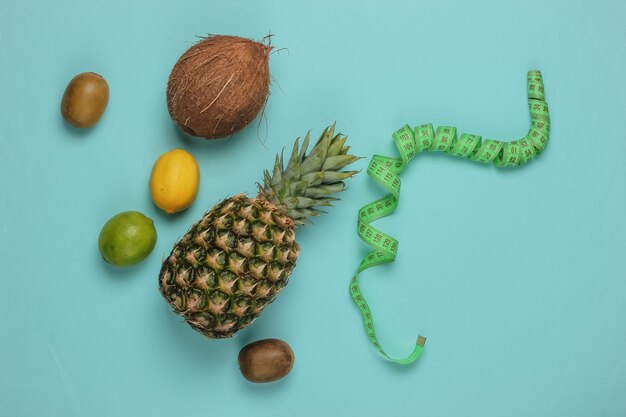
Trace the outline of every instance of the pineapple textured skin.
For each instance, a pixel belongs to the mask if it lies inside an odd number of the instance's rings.
[[[319,207],[331,206],[338,198],[331,196],[345,190],[344,180],[359,172],[342,170],[359,158],[348,154],[350,147],[345,145],[347,136],[334,133],[334,125],[326,128],[308,155],[309,134],[304,138],[301,148],[297,138],[286,165],[282,155],[277,155],[272,172],[266,170],[256,198],[250,198],[242,194],[228,198],[211,209],[177,242],[168,258],[164,260],[159,277],[159,289],[176,313],[182,315],[190,326],[210,338],[226,338],[252,323],[287,283],[289,276],[294,269],[299,252],[299,246],[295,241],[295,227],[306,224],[310,219],[324,212]]]
[[[300,247],[295,241],[295,226],[293,220],[284,214],[275,206],[262,198],[249,198],[244,195],[236,195],[221,202],[203,216],[174,247],[170,255],[163,263],[159,280],[160,291],[175,311],[183,316],[190,326],[210,338],[229,338],[237,331],[251,324],[287,283],[290,274],[295,266]]]

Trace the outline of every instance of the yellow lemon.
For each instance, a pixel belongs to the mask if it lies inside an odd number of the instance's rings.
[[[196,198],[199,188],[200,174],[198,165],[196,160],[191,154],[179,148],[165,153],[158,158],[153,167],[150,179],[150,191],[155,205],[170,214],[183,210],[190,206]]]

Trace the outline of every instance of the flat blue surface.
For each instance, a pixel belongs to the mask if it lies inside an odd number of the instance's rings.
[[[0,261],[0,416],[253,416],[395,415],[513,417],[626,416],[626,136],[626,4],[622,1],[311,1],[1,1],[0,6]],[[409,352],[419,332],[428,338],[424,355],[415,366],[399,367],[381,360],[367,341],[347,291],[350,275],[367,249],[355,236],[357,207],[382,195],[383,191],[362,172],[329,215],[297,233],[303,251],[289,285],[254,325],[229,340],[212,341],[195,332],[173,314],[156,289],[161,258],[196,219],[221,198],[243,191],[251,192],[275,153],[311,128],[315,135],[335,119],[358,155],[395,154],[390,133],[405,123],[451,124],[463,131],[509,140],[527,132],[526,70],[542,70],[553,123],[551,143],[545,153],[525,167],[505,171],[441,155],[423,154],[403,173],[403,193],[398,212],[376,224],[402,242],[397,263],[364,273],[362,282],[384,346],[397,357]],[[215,33],[260,38],[272,30],[276,47],[289,48],[270,57],[274,82],[265,118],[229,140],[208,143],[179,134],[168,116],[165,101],[166,80],[175,61],[199,34]],[[200,196],[188,211],[170,218],[153,206],[148,191],[149,172],[158,154],[180,146],[197,156],[202,174]],[[107,266],[100,260],[96,242],[101,227],[114,213],[137,209],[154,219],[160,239],[146,262],[125,271]],[[111,96],[106,114],[94,129],[81,133],[65,125],[58,109],[67,81],[82,71],[97,71],[109,81]],[[245,382],[237,370],[237,352],[249,341],[273,336],[290,342],[296,354],[296,367],[286,379],[262,387]]]

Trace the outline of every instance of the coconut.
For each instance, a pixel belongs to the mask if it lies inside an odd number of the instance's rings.
[[[190,135],[213,139],[222,138],[231,135],[247,126],[262,110],[268,98],[270,78],[269,65],[269,57],[271,46],[240,37],[213,35],[201,40],[186,51],[175,64],[170,75],[167,88],[167,101],[169,114],[181,129]]]

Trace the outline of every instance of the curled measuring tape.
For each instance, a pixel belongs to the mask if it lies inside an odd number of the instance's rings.
[[[358,274],[368,268],[395,261],[398,244],[397,240],[372,226],[372,222],[392,213],[397,206],[400,193],[400,174],[417,154],[428,151],[438,151],[484,163],[492,163],[499,167],[515,166],[525,164],[540,153],[548,143],[550,126],[548,107],[545,101],[543,81],[540,71],[529,71],[528,76],[528,100],[531,118],[531,126],[527,135],[518,140],[507,142],[482,138],[478,135],[462,133],[457,139],[456,127],[441,126],[434,130],[430,123],[411,128],[406,124],[392,135],[401,158],[396,158],[378,155],[373,156],[368,167],[367,174],[384,187],[389,194],[380,199],[366,205],[358,211],[358,236],[373,249],[360,263],[350,283],[350,294],[362,316],[365,330],[370,341],[383,357],[398,364],[409,364],[418,359],[422,353],[426,338],[420,335],[412,352],[406,358],[396,359],[389,356],[382,348],[376,336],[372,315],[359,287]]]

